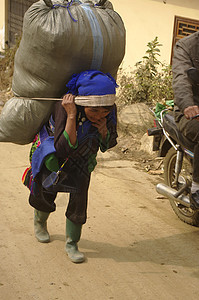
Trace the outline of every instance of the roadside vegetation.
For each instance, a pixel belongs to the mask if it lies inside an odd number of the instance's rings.
[[[119,90],[118,95],[118,105],[121,106],[127,105],[135,103],[144,103],[150,105],[154,105],[158,102],[163,104],[167,100],[173,99],[172,81],[172,77],[171,66],[161,62],[159,59],[160,53],[160,47],[162,46],[158,41],[158,37],[155,37],[155,39],[147,44],[147,48],[146,52],[141,61],[137,62],[134,69],[129,72],[125,72],[121,67],[118,75]]]
[[[17,49],[19,45],[19,40],[17,40],[15,44],[12,48],[6,49],[1,58],[0,59],[0,90],[3,91],[7,91],[11,89],[12,78],[14,67],[14,57]]]

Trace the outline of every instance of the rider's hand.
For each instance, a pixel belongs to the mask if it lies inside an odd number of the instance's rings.
[[[196,106],[190,106],[184,109],[184,114],[187,119],[190,119],[198,114],[199,114],[199,107],[195,105]],[[199,120],[199,118],[196,119]]]
[[[72,118],[76,117],[77,111],[77,110],[76,106],[74,102],[75,98],[72,94],[68,94],[64,95],[62,102],[62,105],[67,113],[68,118]]]

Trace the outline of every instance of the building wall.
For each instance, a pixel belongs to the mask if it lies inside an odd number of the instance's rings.
[[[5,0],[0,0],[0,50],[1,52],[3,47],[4,41],[4,31],[5,15]]]
[[[161,52],[161,56],[160,60],[163,62],[170,63],[172,43],[174,20],[174,15],[189,18],[199,20],[199,0],[167,0],[165,5],[162,0],[109,0],[113,3],[114,8],[121,16],[125,24],[127,35],[127,42],[126,53],[123,64],[124,68],[134,67],[135,63],[141,60],[147,48],[147,43],[153,40],[157,35],[159,42],[164,45],[160,48]]]
[[[166,4],[163,3],[163,0],[110,0],[113,4],[114,8],[121,16],[125,25],[127,33],[127,39],[126,54],[124,60],[124,67],[126,68],[134,66],[137,61],[141,60],[142,56],[144,55],[147,48],[147,43],[153,40],[157,35],[159,42],[164,45],[161,48],[161,60],[167,63],[171,62],[170,61],[173,33],[174,17],[175,15],[199,20],[199,0],[165,0]],[[1,46],[2,35],[5,17],[5,0],[0,0],[0,44]]]
[[[0,0],[0,29],[2,29],[4,25],[5,17],[5,0]]]

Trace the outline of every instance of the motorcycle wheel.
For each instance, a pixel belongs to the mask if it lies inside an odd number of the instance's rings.
[[[173,210],[178,217],[184,222],[193,226],[195,226],[199,227],[199,212],[186,207],[181,204],[177,201],[170,200],[170,203]],[[171,187],[173,187],[175,168],[176,159],[177,155],[175,150],[172,146],[172,148],[170,148],[166,155],[164,159],[164,180],[167,185]],[[183,159],[183,163],[181,172],[179,176],[179,180],[177,189],[178,191],[187,180],[192,181],[191,177],[192,169],[191,163],[184,157]],[[183,193],[186,195],[189,193],[185,192]]]

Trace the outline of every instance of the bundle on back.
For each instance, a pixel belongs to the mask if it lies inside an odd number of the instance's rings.
[[[35,119],[31,111],[32,102],[34,105],[33,113],[37,112],[35,100],[22,100],[16,97],[38,98],[60,98],[66,91],[65,85],[72,75],[88,69],[95,69],[110,73],[115,78],[119,67],[124,56],[125,50],[125,30],[123,22],[121,18],[113,9],[112,4],[108,1],[100,0],[85,1],[87,0],[60,1],[42,0],[33,4],[26,12],[24,18],[22,38],[18,49],[15,56],[14,73],[12,87],[14,94],[18,96],[9,100],[15,105],[16,101],[21,101],[21,105],[24,106],[24,101],[28,101],[29,113],[31,116],[30,120],[27,119],[27,108],[24,116],[16,114],[9,118],[9,122],[15,123],[16,119],[23,119],[24,132],[26,130],[25,139],[20,128],[15,128],[15,132],[8,132],[11,125],[7,126],[6,115],[9,115],[8,105],[2,116],[0,116],[0,141],[5,141],[23,144],[31,142],[33,137],[49,116],[53,108],[53,103],[48,101],[43,104],[41,113],[41,104],[38,104],[39,114]]]

